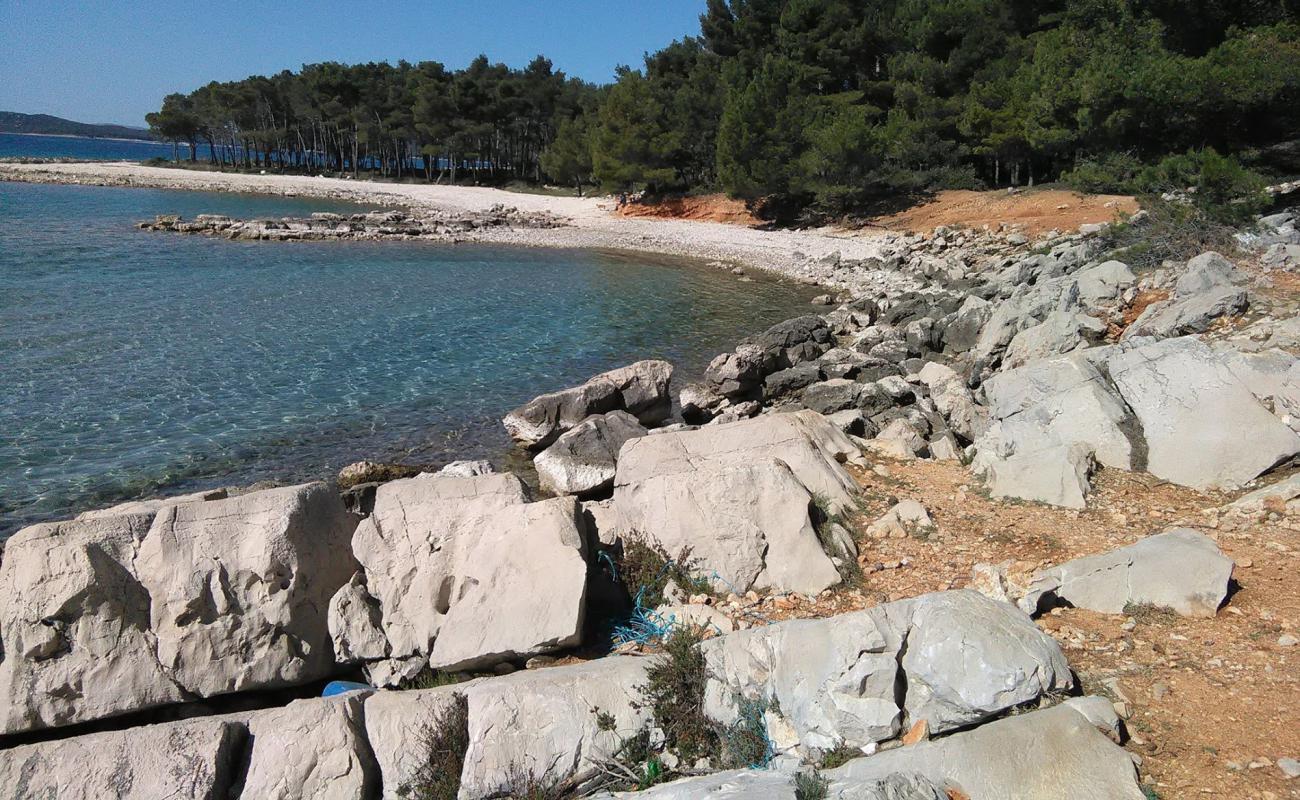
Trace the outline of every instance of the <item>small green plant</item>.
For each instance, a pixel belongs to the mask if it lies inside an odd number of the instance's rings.
[[[833,510],[833,504],[827,496],[816,491],[812,496],[810,512],[814,527],[823,551],[840,559],[839,571],[842,579],[846,584],[853,586],[859,585],[863,582],[864,576],[854,554],[846,549],[837,539],[835,531],[837,527],[849,532],[853,530],[850,520],[842,510]]]
[[[426,667],[411,678],[401,681],[399,685],[399,690],[419,690],[435,688],[457,684],[468,680],[469,676],[464,673],[446,672]]]
[[[507,776],[504,782],[485,796],[489,798],[499,798],[503,800],[563,800],[572,793],[565,781],[552,775],[553,767],[538,773],[513,763],[507,771]]]
[[[650,710],[656,725],[664,732],[667,746],[689,763],[703,757],[713,757],[720,753],[720,739],[716,724],[704,714],[704,701],[707,672],[703,654],[698,645],[704,640],[702,628],[683,627],[675,630],[663,641],[663,653],[646,670],[647,682],[638,687],[640,706]]]
[[[1140,624],[1167,624],[1175,622],[1179,619],[1178,614],[1171,609],[1150,604],[1141,604],[1127,603],[1123,610],[1124,614],[1131,617]]]
[[[674,558],[661,546],[648,540],[645,536],[632,535],[625,539],[618,567],[618,574],[629,594],[646,608],[657,608],[665,602],[663,592],[670,579],[689,594],[712,594],[712,586],[705,580],[696,575],[698,564],[689,546],[684,546]]]
[[[825,800],[828,795],[829,782],[816,770],[811,771],[802,771],[795,774],[795,794],[796,800]]]
[[[1155,787],[1149,784],[1141,786],[1141,790],[1146,800],[1162,800]]]
[[[737,721],[722,731],[720,736],[722,745],[720,763],[725,768],[765,768],[772,758],[772,745],[767,733],[764,715],[768,706],[764,701],[739,698],[737,702],[739,712]]]
[[[409,800],[456,800],[460,787],[460,778],[469,744],[468,715],[468,703],[465,695],[456,692],[451,706],[438,716],[422,725],[417,734],[416,747],[420,757],[419,764],[412,777],[398,788],[398,795]]]
[[[819,765],[820,769],[835,769],[851,760],[862,756],[863,752],[858,748],[845,744],[840,744],[835,749],[825,752],[821,757]]]

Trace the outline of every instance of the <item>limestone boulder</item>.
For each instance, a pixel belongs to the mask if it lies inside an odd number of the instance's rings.
[[[19,531],[7,541],[0,569],[0,652],[0,732],[7,733],[64,725],[181,701],[188,693],[158,662],[151,625],[149,595],[135,575],[135,552],[149,530],[153,512],[36,525]]]
[[[1015,368],[1035,360],[1061,355],[1097,342],[1103,337],[1106,331],[1106,324],[1094,317],[1069,311],[1054,311],[1046,315],[1044,321],[1017,333],[1008,346],[1001,365],[1005,368]]]
[[[540,449],[549,445],[561,434],[577,425],[589,416],[619,410],[629,412],[645,425],[657,425],[671,416],[670,384],[673,371],[672,365],[665,361],[645,360],[595,376],[579,386],[539,396],[509,413],[502,421],[513,441],[530,449]]]
[[[247,770],[237,796],[270,800],[304,800],[311,798],[346,800],[372,796],[380,784],[380,778],[365,730],[362,711],[366,692],[353,692],[340,696],[295,701],[286,706],[250,714],[247,719],[247,730],[251,743]]]
[[[379,774],[383,800],[402,800],[410,796],[409,787],[427,761],[423,752],[428,731],[435,730],[448,722],[458,696],[471,684],[466,683],[421,690],[377,691],[364,699],[364,721],[366,737],[374,754]]]
[[[1125,331],[1124,337],[1153,336],[1161,338],[1178,336],[1206,331],[1214,321],[1224,316],[1244,311],[1248,304],[1247,292],[1238,286],[1245,278],[1232,263],[1217,253],[1209,252],[1189,260],[1186,270],[1176,283],[1171,297],[1166,301],[1149,306]]]
[[[105,509],[90,510],[77,515],[76,520],[84,520],[126,515],[153,514],[166,506],[228,498],[228,490],[224,488],[217,488],[163,498],[154,498],[130,501]]]
[[[984,470],[984,477],[991,496],[998,499],[1009,498],[1033,501],[1061,507],[1080,509],[1085,508],[1091,488],[1090,479],[1093,467],[1093,456],[1089,448],[1081,444],[1051,444],[1037,449],[1015,452],[987,463]]]
[[[802,749],[830,750],[842,744],[858,747],[894,737],[908,725],[924,718],[932,732],[942,732],[987,719],[1010,707],[1073,684],[1071,674],[1057,644],[1019,610],[970,590],[936,593],[820,620],[791,620],[711,639],[701,645],[712,677],[706,691],[706,713],[726,725],[738,717],[737,699],[766,700],[792,728]]]
[[[613,484],[618,451],[627,440],[646,435],[647,431],[633,416],[625,412],[616,411],[590,417],[563,434],[549,447],[537,455],[534,462],[542,488],[556,494],[588,495],[610,489]]]
[[[833,336],[828,320],[818,315],[806,315],[774,324],[763,333],[751,338],[750,342],[761,350],[762,358],[762,371],[764,375],[804,363],[814,361],[834,345]]]
[[[830,781],[830,797],[852,799],[864,781],[885,780],[899,774],[917,776],[976,800],[1099,800],[1144,800],[1130,756],[1096,727],[1091,719],[1070,702],[1054,707],[989,723],[965,732],[856,759],[825,774]]]
[[[918,380],[928,388],[936,409],[946,420],[951,431],[969,443],[983,434],[989,423],[987,410],[976,404],[972,394],[959,374],[950,367],[936,362],[927,362],[918,373]]]
[[[134,727],[125,730],[90,734],[0,750],[0,782],[6,797],[16,800],[101,800],[112,797],[121,800],[210,800],[228,797],[246,732],[239,722],[214,717],[181,722]]]
[[[1021,602],[1022,610],[1035,614],[1042,605],[1056,601],[1104,613],[1121,614],[1129,605],[1145,605],[1172,610],[1184,616],[1213,617],[1226,597],[1234,563],[1223,554],[1213,540],[1194,530],[1181,528],[1145,538],[1134,544],[1104,554],[1072,560],[1037,574]]]
[[[1124,291],[1135,285],[1136,277],[1128,266],[1121,261],[1110,260],[1078,271],[1073,276],[1078,288],[1080,302],[1090,308],[1108,305],[1119,299]]]
[[[732,352],[721,354],[712,360],[705,371],[705,381],[719,394],[730,399],[742,399],[754,393],[761,383],[764,375],[764,359],[762,347],[751,344],[742,344]]]
[[[589,768],[593,760],[613,756],[624,738],[635,734],[650,721],[650,710],[638,705],[637,687],[645,682],[646,659],[631,657],[609,657],[574,665],[526,671],[467,685],[464,692],[468,702],[470,746],[466,754],[461,786],[461,797],[483,797],[503,789],[513,770],[558,779]],[[602,726],[597,718],[604,714],[613,719],[612,730]]]
[[[1146,445],[1146,468],[1152,475],[1197,489],[1238,487],[1300,452],[1300,437],[1264,407],[1250,390],[1208,346],[1192,336],[1138,344],[1114,354],[1107,361],[1109,375],[1138,422]]]
[[[373,637],[375,606],[386,647],[385,658],[427,657],[431,666],[449,671],[485,666],[501,660],[544,653],[575,645],[580,640],[585,608],[587,531],[576,503],[569,497],[529,504],[524,484],[514,475],[500,474],[465,478],[426,475],[382,485],[378,491],[373,513],[358,526],[351,547],[362,568],[362,576],[341,590],[350,597],[336,599],[330,627],[339,660],[370,658],[379,650]],[[344,604],[352,613],[341,614]]]
[[[136,576],[150,600],[150,631],[156,641],[157,659],[166,673],[188,693],[205,697],[235,691],[292,685],[325,677],[335,669],[326,618],[330,599],[356,569],[347,546],[356,524],[335,491],[321,482],[256,492],[221,500],[167,507],[158,512],[134,559]]]

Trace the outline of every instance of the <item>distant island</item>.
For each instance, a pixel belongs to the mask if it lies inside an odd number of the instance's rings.
[[[12,133],[116,138],[149,141],[154,139],[148,129],[111,124],[95,124],[78,122],[44,114],[30,114],[0,111],[0,133]]]

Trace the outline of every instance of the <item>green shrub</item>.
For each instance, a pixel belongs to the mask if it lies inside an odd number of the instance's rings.
[[[1199,206],[1152,197],[1143,200],[1145,219],[1140,223],[1121,222],[1110,226],[1099,235],[1102,249],[1112,257],[1124,262],[1139,273],[1157,268],[1165,261],[1184,262],[1207,251],[1215,251],[1230,257],[1237,249],[1234,228],[1212,218]]]
[[[676,557],[671,557],[663,547],[640,536],[633,535],[625,538],[621,557],[618,566],[618,574],[630,596],[635,599],[639,596],[643,607],[654,609],[665,603],[663,591],[670,579],[684,591],[690,594],[712,594],[712,587],[708,582],[695,574],[698,564],[689,546],[683,547]]]
[[[401,681],[398,688],[402,690],[422,690],[457,684],[468,680],[470,676],[464,673],[435,670],[427,666],[413,677]]]
[[[676,630],[663,641],[663,653],[646,669],[647,682],[637,688],[640,695],[639,705],[650,710],[656,725],[664,732],[666,745],[689,764],[702,757],[715,758],[721,751],[718,727],[704,714],[704,702],[707,674],[704,656],[698,645],[703,641],[703,631],[697,628],[683,627]]]
[[[796,800],[825,800],[828,795],[829,782],[816,770],[809,772],[800,772],[795,775],[795,794]]]
[[[861,757],[863,753],[861,749],[844,744],[842,744],[833,749],[822,754],[819,765],[823,769],[834,769],[842,765],[855,758]]]
[[[1144,169],[1135,179],[1134,184],[1137,192],[1155,194],[1193,190],[1188,200],[1211,222],[1233,224],[1248,221],[1268,205],[1269,199],[1263,191],[1266,182],[1262,176],[1243,167],[1235,157],[1221,155],[1211,147],[1167,157],[1155,165]]]
[[[1061,174],[1061,181],[1079,192],[1098,194],[1111,193],[1119,193],[1128,194],[1134,192],[1134,180],[1143,167],[1142,163],[1135,157],[1128,153],[1110,153],[1094,158],[1089,158],[1079,161],[1074,169]]]
[[[411,779],[398,788],[398,795],[409,800],[457,800],[465,755],[469,747],[468,704],[465,695],[456,692],[451,707],[438,717],[422,725],[417,735],[416,745],[420,758],[419,765]]]
[[[761,700],[739,699],[739,717],[734,724],[720,732],[721,743],[720,764],[724,769],[763,768],[771,761],[772,745],[767,733],[764,715],[768,705]]]

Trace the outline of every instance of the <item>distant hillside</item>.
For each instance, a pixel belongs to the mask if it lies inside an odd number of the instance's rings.
[[[26,114],[14,112],[0,112],[0,132],[17,133],[67,135],[122,138],[148,140],[152,138],[147,129],[108,124],[91,124],[77,122],[53,116],[40,114]]]

